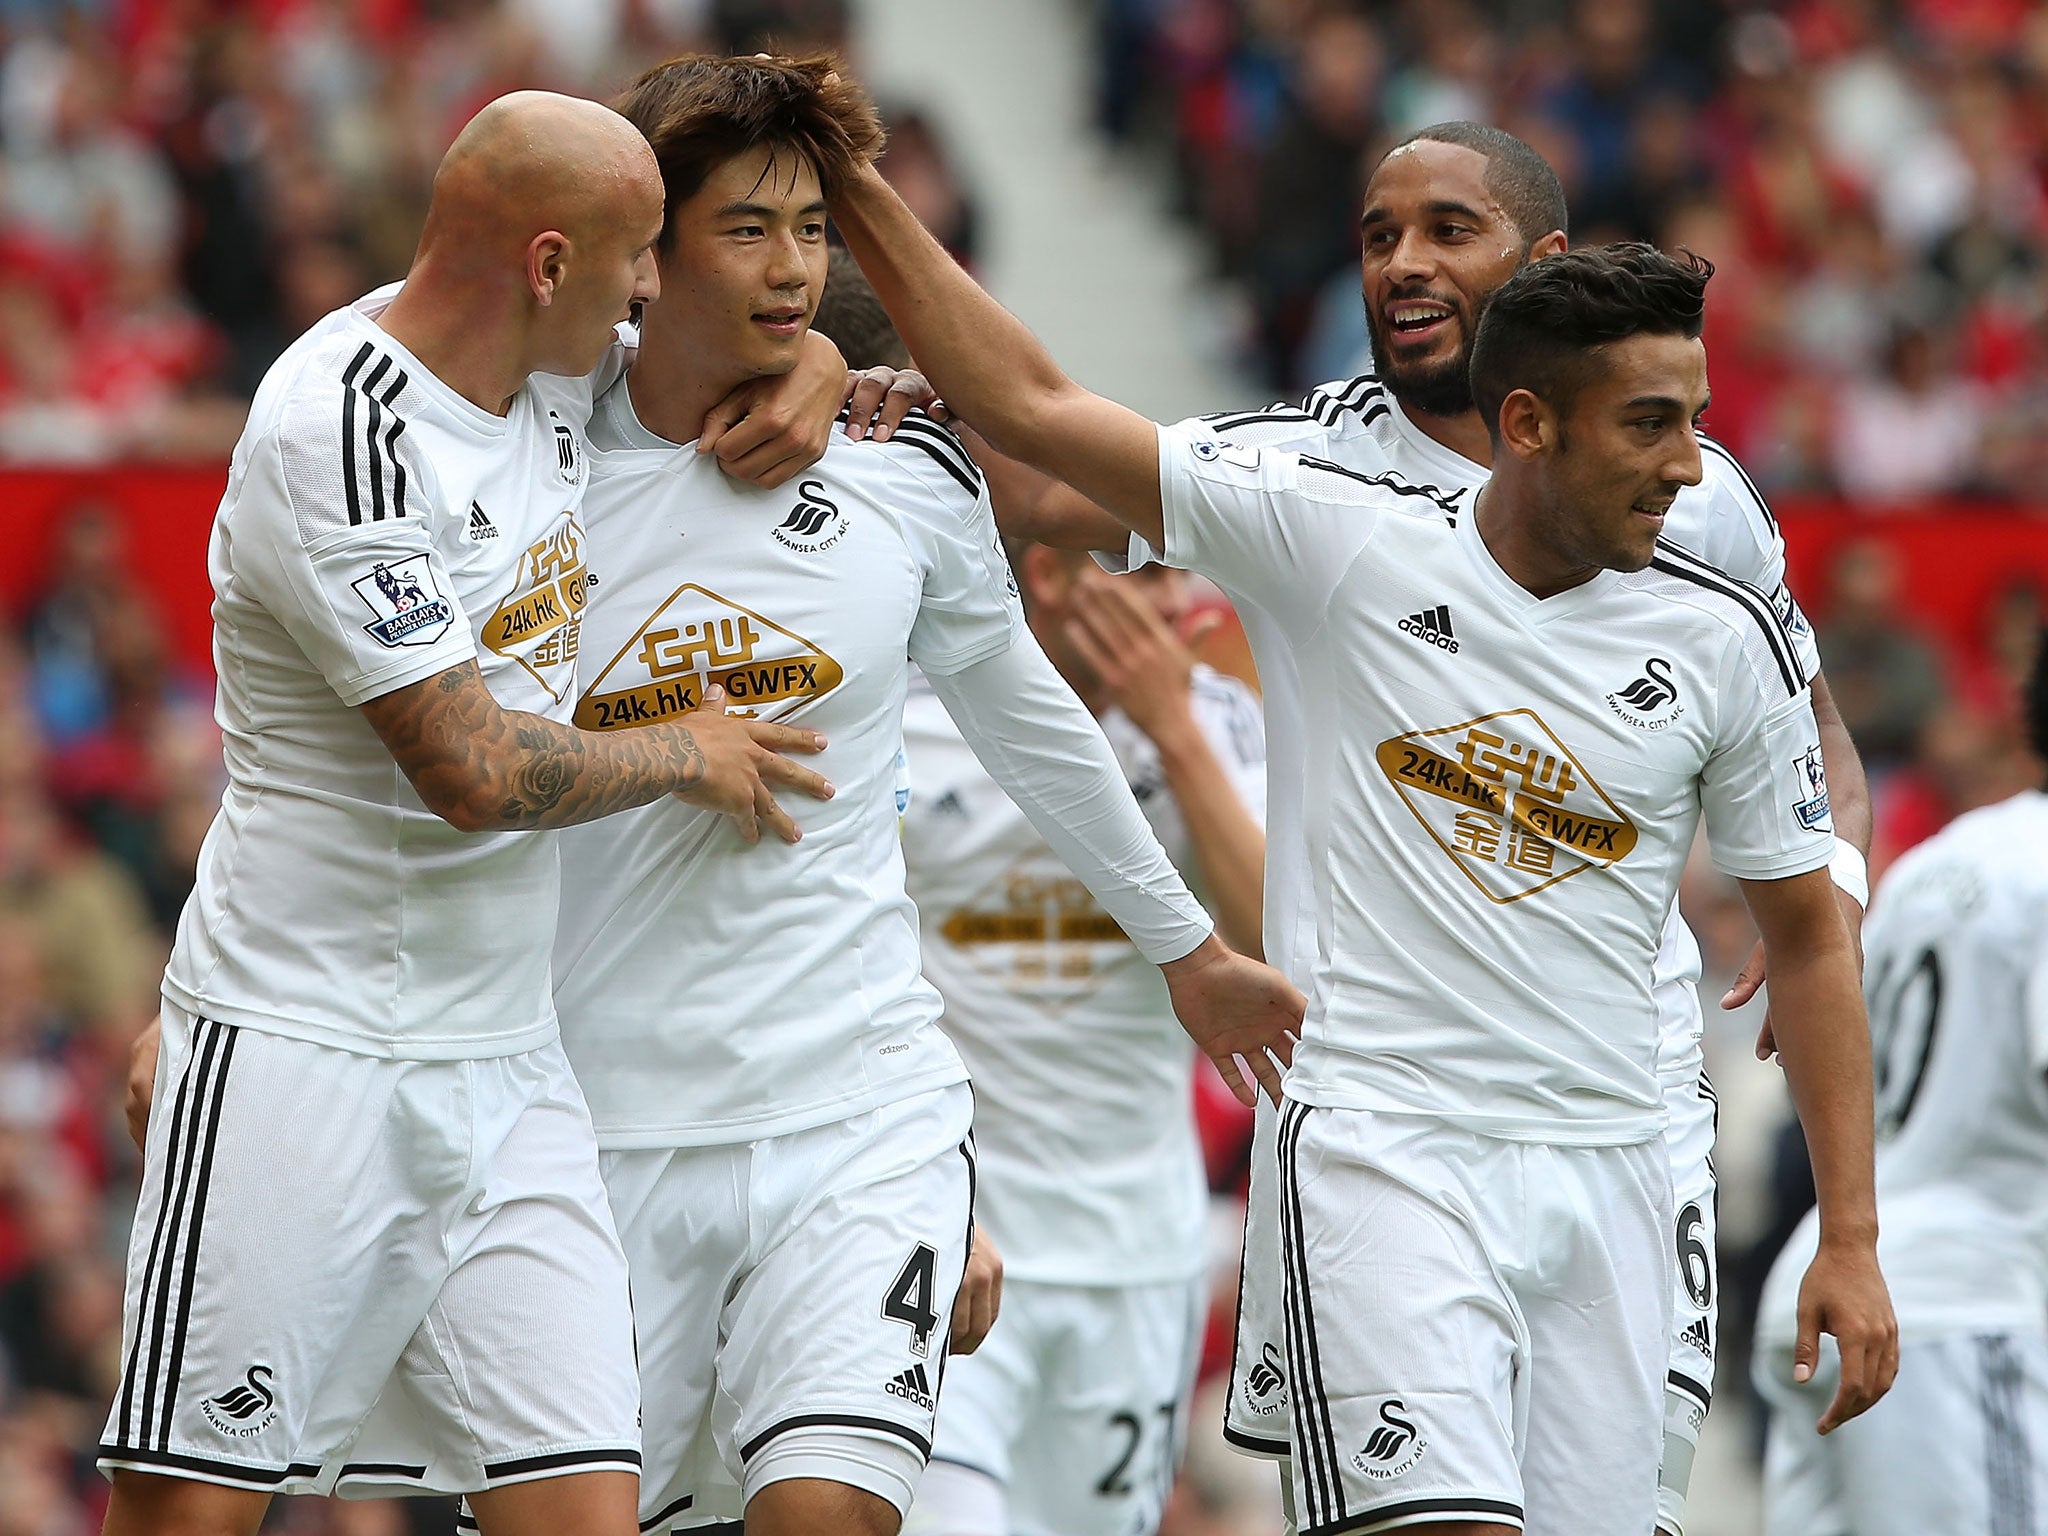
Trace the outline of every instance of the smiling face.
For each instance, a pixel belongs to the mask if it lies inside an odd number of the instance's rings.
[[[1565,568],[1634,571],[1648,566],[1670,505],[1682,487],[1699,484],[1702,474],[1696,427],[1708,401],[1705,349],[1699,340],[1676,334],[1638,334],[1597,348],[1590,375],[1560,410],[1517,390],[1502,413],[1518,422],[1503,438],[1527,441],[1525,429],[1541,438],[1534,453],[1515,448],[1538,477],[1541,541]]]
[[[1471,345],[1483,307],[1496,289],[1529,260],[1563,247],[1563,237],[1540,231],[1547,238],[1533,247],[1486,185],[1487,158],[1476,149],[1419,139],[1395,149],[1381,163],[1368,184],[1362,221],[1362,294],[1379,376],[1405,406],[1433,415],[1454,416],[1473,408],[1468,376]]]
[[[754,378],[783,374],[794,368],[825,282],[827,263],[825,202],[816,169],[793,151],[763,147],[743,153],[715,167],[695,194],[675,207],[670,238],[660,257],[665,298],[647,311],[645,325],[661,330],[664,349],[689,359],[692,371],[724,391]]]

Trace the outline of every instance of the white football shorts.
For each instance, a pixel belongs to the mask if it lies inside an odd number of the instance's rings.
[[[1271,1459],[1288,1458],[1292,1428],[1290,1384],[1286,1356],[1279,1206],[1277,1139],[1280,1110],[1262,1093],[1256,1104],[1249,1168],[1232,1367],[1223,1427],[1224,1440],[1244,1454]]]
[[[1280,1116],[1281,1220],[1295,1433],[1293,1467],[1302,1533],[1376,1532],[1425,1521],[1487,1521],[1520,1527],[1536,1536],[1642,1536],[1654,1526],[1670,1323],[1672,1187],[1662,1139],[1621,1147],[1568,1147],[1497,1140],[1422,1118],[1306,1106],[1289,1101]]]
[[[600,1158],[631,1272],[647,1429],[640,1526],[647,1533],[736,1519],[759,1488],[789,1478],[818,1478],[865,1489],[905,1510],[931,1452],[935,1404],[946,1373],[951,1311],[965,1266],[973,1211],[972,1091],[963,1083],[925,1092],[830,1124],[745,1143],[686,1148],[605,1151]]]
[[[1712,1157],[1719,1106],[1704,1069],[1694,1078],[1664,1085],[1663,1095],[1670,1117],[1666,1139],[1673,1183],[1675,1215],[1671,1236],[1675,1269],[1670,1359],[1667,1368],[1665,1436],[1661,1463],[1657,1528],[1665,1536],[1683,1536],[1687,1491],[1701,1430],[1710,1405],[1715,1378],[1715,1353],[1718,1343],[1717,1181]]]
[[[905,1526],[906,1536],[1141,1536],[1158,1529],[1184,1446],[1185,1415],[1199,1353],[1207,1290],[1202,1279],[1146,1285],[1074,1286],[1005,1281],[1000,1320],[978,1351],[951,1362],[939,1404],[934,1453]]]
[[[2038,1334],[1943,1335],[1901,1342],[1899,1375],[1889,1393],[1869,1410],[1823,1437],[1813,1427],[1839,1385],[1839,1358],[1833,1338],[1822,1335],[1819,1367],[1808,1384],[1793,1383],[1790,1347],[1765,1347],[1756,1358],[1753,1376],[1771,1411],[1764,1471],[1764,1536],[1926,1536],[1930,1533],[2019,1533],[2037,1531],[2048,1508],[2048,1340]]]
[[[128,1257],[122,1379],[99,1447],[99,1465],[277,1493],[454,1493],[587,1470],[639,1470],[638,1392],[625,1263],[599,1177],[591,1117],[558,1043],[510,1056],[464,1061],[393,1061],[191,1017],[166,1002],[141,1194]]]

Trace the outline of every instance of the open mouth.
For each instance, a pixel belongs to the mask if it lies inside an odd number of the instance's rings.
[[[779,337],[793,337],[800,332],[807,310],[802,306],[791,306],[755,312],[752,317],[755,324],[772,335]]]
[[[1651,520],[1661,529],[1664,523],[1671,504],[1669,499],[1653,499],[1645,498],[1632,504],[1631,510],[1637,514]]]
[[[1455,317],[1454,309],[1438,300],[1417,298],[1397,300],[1385,306],[1383,311],[1391,337],[1406,342],[1420,342],[1434,339],[1446,329]]]

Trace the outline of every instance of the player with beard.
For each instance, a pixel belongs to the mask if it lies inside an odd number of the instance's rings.
[[[1455,122],[1424,128],[1389,151],[1368,181],[1362,217],[1362,290],[1377,372],[1319,387],[1297,407],[1222,414],[1182,425],[1234,443],[1304,452],[1362,472],[1390,470],[1468,502],[1493,462],[1487,424],[1473,403],[1469,363],[1479,320],[1497,288],[1522,267],[1567,249],[1567,210],[1555,172],[1528,144],[1492,126]],[[1676,1204],[1673,1240],[1677,1269],[1659,1529],[1680,1536],[1691,1464],[1713,1387],[1719,1277],[1715,1261],[1714,1092],[1703,1067],[1699,947],[1674,907],[1653,973],[1661,1020],[1658,1072],[1667,1107]],[[1833,872],[1853,935],[1867,894],[1868,798],[1860,763],[1822,677],[1811,628],[1786,586],[1784,545],[1766,503],[1727,449],[1700,433],[1702,482],[1680,490],[1669,510],[1664,535],[1772,598],[1811,685],[1839,833]],[[1233,593],[1259,665],[1270,736],[1265,955],[1305,989],[1314,946],[1300,833],[1304,812],[1297,744],[1302,696],[1275,618]],[[1290,1392],[1278,1361],[1282,1332],[1274,1147],[1277,1112],[1266,1106],[1257,1121],[1246,1234],[1246,1262],[1225,1438],[1250,1455],[1287,1458]],[[1071,547],[1124,552],[1124,526],[1070,488],[989,454],[981,454],[1007,532]],[[1763,981],[1761,945],[1722,1005],[1741,1006]],[[1416,628],[1441,648],[1458,642],[1423,612]]]

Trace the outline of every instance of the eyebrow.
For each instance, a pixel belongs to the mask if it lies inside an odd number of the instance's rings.
[[[772,218],[783,211],[779,208],[743,200],[725,204],[716,209],[713,217],[722,218],[742,216],[751,216],[759,218]],[[826,201],[821,197],[797,211],[801,214],[821,213],[826,211]]]
[[[1623,409],[1628,410],[1651,408],[1673,412],[1683,412],[1683,402],[1675,397],[1664,395],[1639,395],[1625,402]]]
[[[1484,222],[1486,215],[1470,205],[1453,200],[1432,200],[1424,204],[1423,211],[1427,214],[1439,216],[1447,215],[1461,217],[1477,222]],[[1376,206],[1367,209],[1361,218],[1361,227],[1388,221],[1393,217],[1384,207]]]

